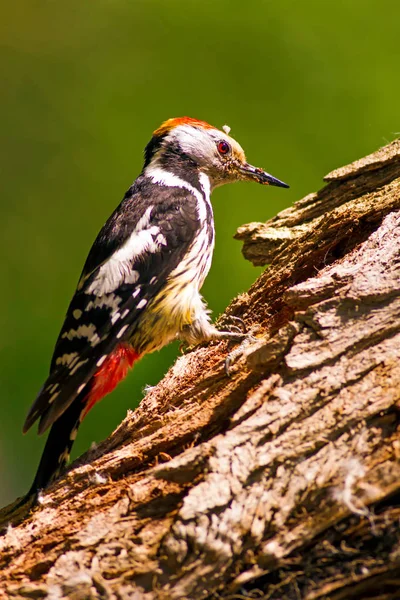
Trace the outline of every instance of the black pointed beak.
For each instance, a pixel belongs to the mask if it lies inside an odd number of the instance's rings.
[[[261,184],[266,185],[271,185],[284,188],[289,188],[289,185],[274,177],[268,173],[259,168],[253,166],[247,163],[246,163],[239,166],[239,171],[243,177],[248,180],[254,180]]]

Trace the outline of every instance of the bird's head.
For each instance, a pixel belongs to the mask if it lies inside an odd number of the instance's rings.
[[[246,160],[245,153],[241,147],[229,134],[229,129],[226,125],[221,131],[205,122],[186,117],[168,119],[155,131],[151,140],[145,150],[145,169],[162,168],[176,175],[183,177],[192,171],[205,173],[209,178],[212,187],[242,180],[251,180],[266,185],[272,185],[287,188],[288,185],[261,169],[250,165]]]

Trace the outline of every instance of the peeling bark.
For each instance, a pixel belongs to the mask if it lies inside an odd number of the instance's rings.
[[[236,236],[244,242],[244,256],[257,265],[270,264],[250,290],[232,303],[225,314],[242,317],[257,338],[234,363],[230,379],[225,376],[224,362],[228,348],[225,342],[195,349],[180,357],[161,383],[149,392],[135,412],[131,412],[111,437],[77,461],[71,470],[44,493],[41,504],[0,538],[0,598],[146,599],[257,598],[306,600],[365,598],[388,599],[400,597],[400,219],[400,142],[396,141],[376,153],[327,176],[328,184],[319,193],[309,195],[265,224],[255,223],[241,227]]]

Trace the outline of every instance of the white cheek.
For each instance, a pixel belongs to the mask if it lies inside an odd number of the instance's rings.
[[[213,130],[204,130],[187,125],[182,125],[173,130],[167,138],[167,142],[173,141],[178,142],[182,151],[194,159],[202,166],[208,166],[215,164],[219,159],[216,148],[218,132],[212,133]]]

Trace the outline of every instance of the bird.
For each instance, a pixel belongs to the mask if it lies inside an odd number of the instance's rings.
[[[36,474],[27,496],[36,496],[59,476],[66,465],[81,422],[95,404],[112,391],[138,360],[146,354],[156,351],[175,339],[193,345],[214,340],[238,340],[242,337],[236,332],[219,330],[212,324],[209,311],[199,291],[210,269],[214,245],[214,222],[210,194],[218,186],[242,180],[285,188],[290,187],[265,171],[249,164],[241,147],[230,135],[227,125],[219,129],[203,121],[188,117],[167,119],[153,134],[145,149],[143,169],[99,233],[89,253],[54,349],[49,375],[28,413],[23,429],[25,434],[38,421],[38,434],[50,430]]]

